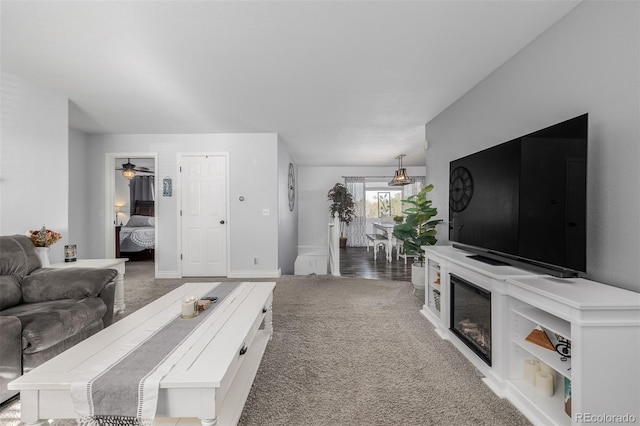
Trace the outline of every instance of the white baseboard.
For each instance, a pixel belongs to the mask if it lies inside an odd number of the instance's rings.
[[[247,270],[233,271],[228,273],[227,278],[279,278],[281,275],[281,270],[279,269],[277,270],[259,271]],[[174,279],[189,278],[187,277],[183,277],[177,272],[158,272],[155,277],[157,279]],[[215,277],[211,279],[215,282]]]
[[[279,278],[281,275],[281,269],[275,270],[244,270],[230,271],[227,276],[229,278]]]
[[[173,272],[157,272],[155,278],[160,279],[178,279],[182,278],[180,274],[176,271],[171,271]],[[125,274],[125,278],[126,280],[126,276]]]

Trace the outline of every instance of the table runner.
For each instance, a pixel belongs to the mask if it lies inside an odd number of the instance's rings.
[[[150,325],[143,330],[127,345],[123,345],[122,349],[110,360],[105,361],[106,365],[100,366],[90,380],[72,384],[71,391],[80,425],[152,425],[156,410],[160,381],[192,345],[187,346],[182,344],[186,339],[206,327],[199,327],[222,303],[232,293],[237,289],[240,283],[225,282],[220,284],[205,295],[216,296],[219,300],[194,318],[185,319],[180,316],[180,307],[176,306],[175,312],[169,311],[156,316]]]

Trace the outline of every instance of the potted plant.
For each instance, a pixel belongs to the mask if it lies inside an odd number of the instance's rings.
[[[406,254],[414,256],[414,262],[412,266],[412,282],[415,288],[419,290],[423,290],[425,285],[424,278],[424,267],[425,253],[421,246],[433,245],[437,242],[436,235],[437,233],[436,226],[443,221],[439,219],[433,220],[431,219],[437,215],[437,209],[432,206],[432,201],[427,198],[427,193],[433,189],[433,185],[430,184],[424,188],[417,194],[413,195],[401,202],[412,205],[404,211],[405,217],[405,222],[394,226],[393,235],[403,242],[403,248]]]
[[[352,196],[344,185],[337,182],[328,192],[328,199],[332,202],[329,209],[331,216],[336,218],[336,214],[340,222],[340,248],[345,248],[347,239],[344,236],[344,227],[349,225],[353,220],[355,216],[355,203]]]

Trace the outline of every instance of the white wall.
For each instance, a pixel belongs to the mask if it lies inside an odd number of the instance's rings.
[[[91,233],[87,232],[89,210],[88,199],[89,193],[87,151],[88,136],[84,133],[73,129],[69,129],[69,214],[69,234],[68,243],[77,245],[77,253],[79,258],[87,258],[89,243],[91,237]]]
[[[51,247],[50,259],[53,263],[64,260],[63,248],[69,241],[68,219],[69,215],[68,98],[43,89],[6,70],[2,70],[1,83],[2,118],[0,132],[0,235],[23,234],[30,229],[39,229],[43,225],[62,234],[62,239]]]
[[[289,164],[293,164],[293,160],[285,144],[279,139],[278,146],[278,207],[279,211],[278,236],[278,258],[279,266],[283,275],[293,275],[294,271],[294,263],[298,253],[297,247],[298,235],[298,210],[297,195],[295,201],[293,212],[289,208],[288,186]],[[294,163],[294,175],[297,179],[297,168]]]
[[[117,214],[118,219],[116,223],[125,225],[130,217],[131,208],[130,201],[130,195],[129,180],[124,177],[121,171],[114,171],[114,175],[115,179],[114,184],[114,206],[121,206],[121,212]],[[115,161],[115,166],[118,167],[128,161],[124,159],[116,158]],[[132,163],[137,165],[137,162]]]
[[[640,292],[640,213],[640,123],[639,81],[640,71],[640,4],[636,2],[603,2],[585,1],[427,125],[426,132],[430,147],[426,154],[427,180],[435,184],[434,203],[439,206],[447,206],[448,169],[449,161],[587,112],[589,116],[587,246],[588,278]]]
[[[393,176],[397,167],[298,167],[298,178],[299,197],[298,201],[299,209],[298,245],[304,247],[311,247],[315,248],[327,246],[327,241],[329,217],[329,207],[330,203],[327,199],[328,192],[337,182],[344,183],[344,176]],[[424,167],[405,167],[409,176],[425,176],[425,171]]]
[[[180,195],[178,173],[178,155],[189,153],[229,153],[229,190],[228,195],[230,216],[227,221],[229,227],[230,267],[228,276],[278,276],[278,201],[277,134],[196,134],[130,135],[91,135],[89,143],[90,183],[91,189],[90,202],[91,206],[89,226],[92,233],[97,231],[91,249],[95,258],[104,256],[104,230],[105,217],[99,215],[105,208],[105,157],[107,153],[147,152],[158,156],[157,179],[172,177],[174,184],[173,197],[163,197],[161,193],[157,194],[156,209],[158,231],[157,236],[157,260],[158,277],[174,277],[179,275],[179,249],[180,243],[179,216]],[[259,265],[254,265],[253,257],[260,257]],[[264,209],[271,211],[269,217],[262,214]],[[241,195],[246,201],[239,201]]]

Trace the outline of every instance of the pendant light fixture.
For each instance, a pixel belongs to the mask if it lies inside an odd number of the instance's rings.
[[[399,167],[395,174],[394,178],[387,184],[390,186],[402,186],[407,185],[412,183],[412,181],[407,174],[406,169],[402,167],[402,158],[406,155],[400,155],[396,157],[399,161]]]

